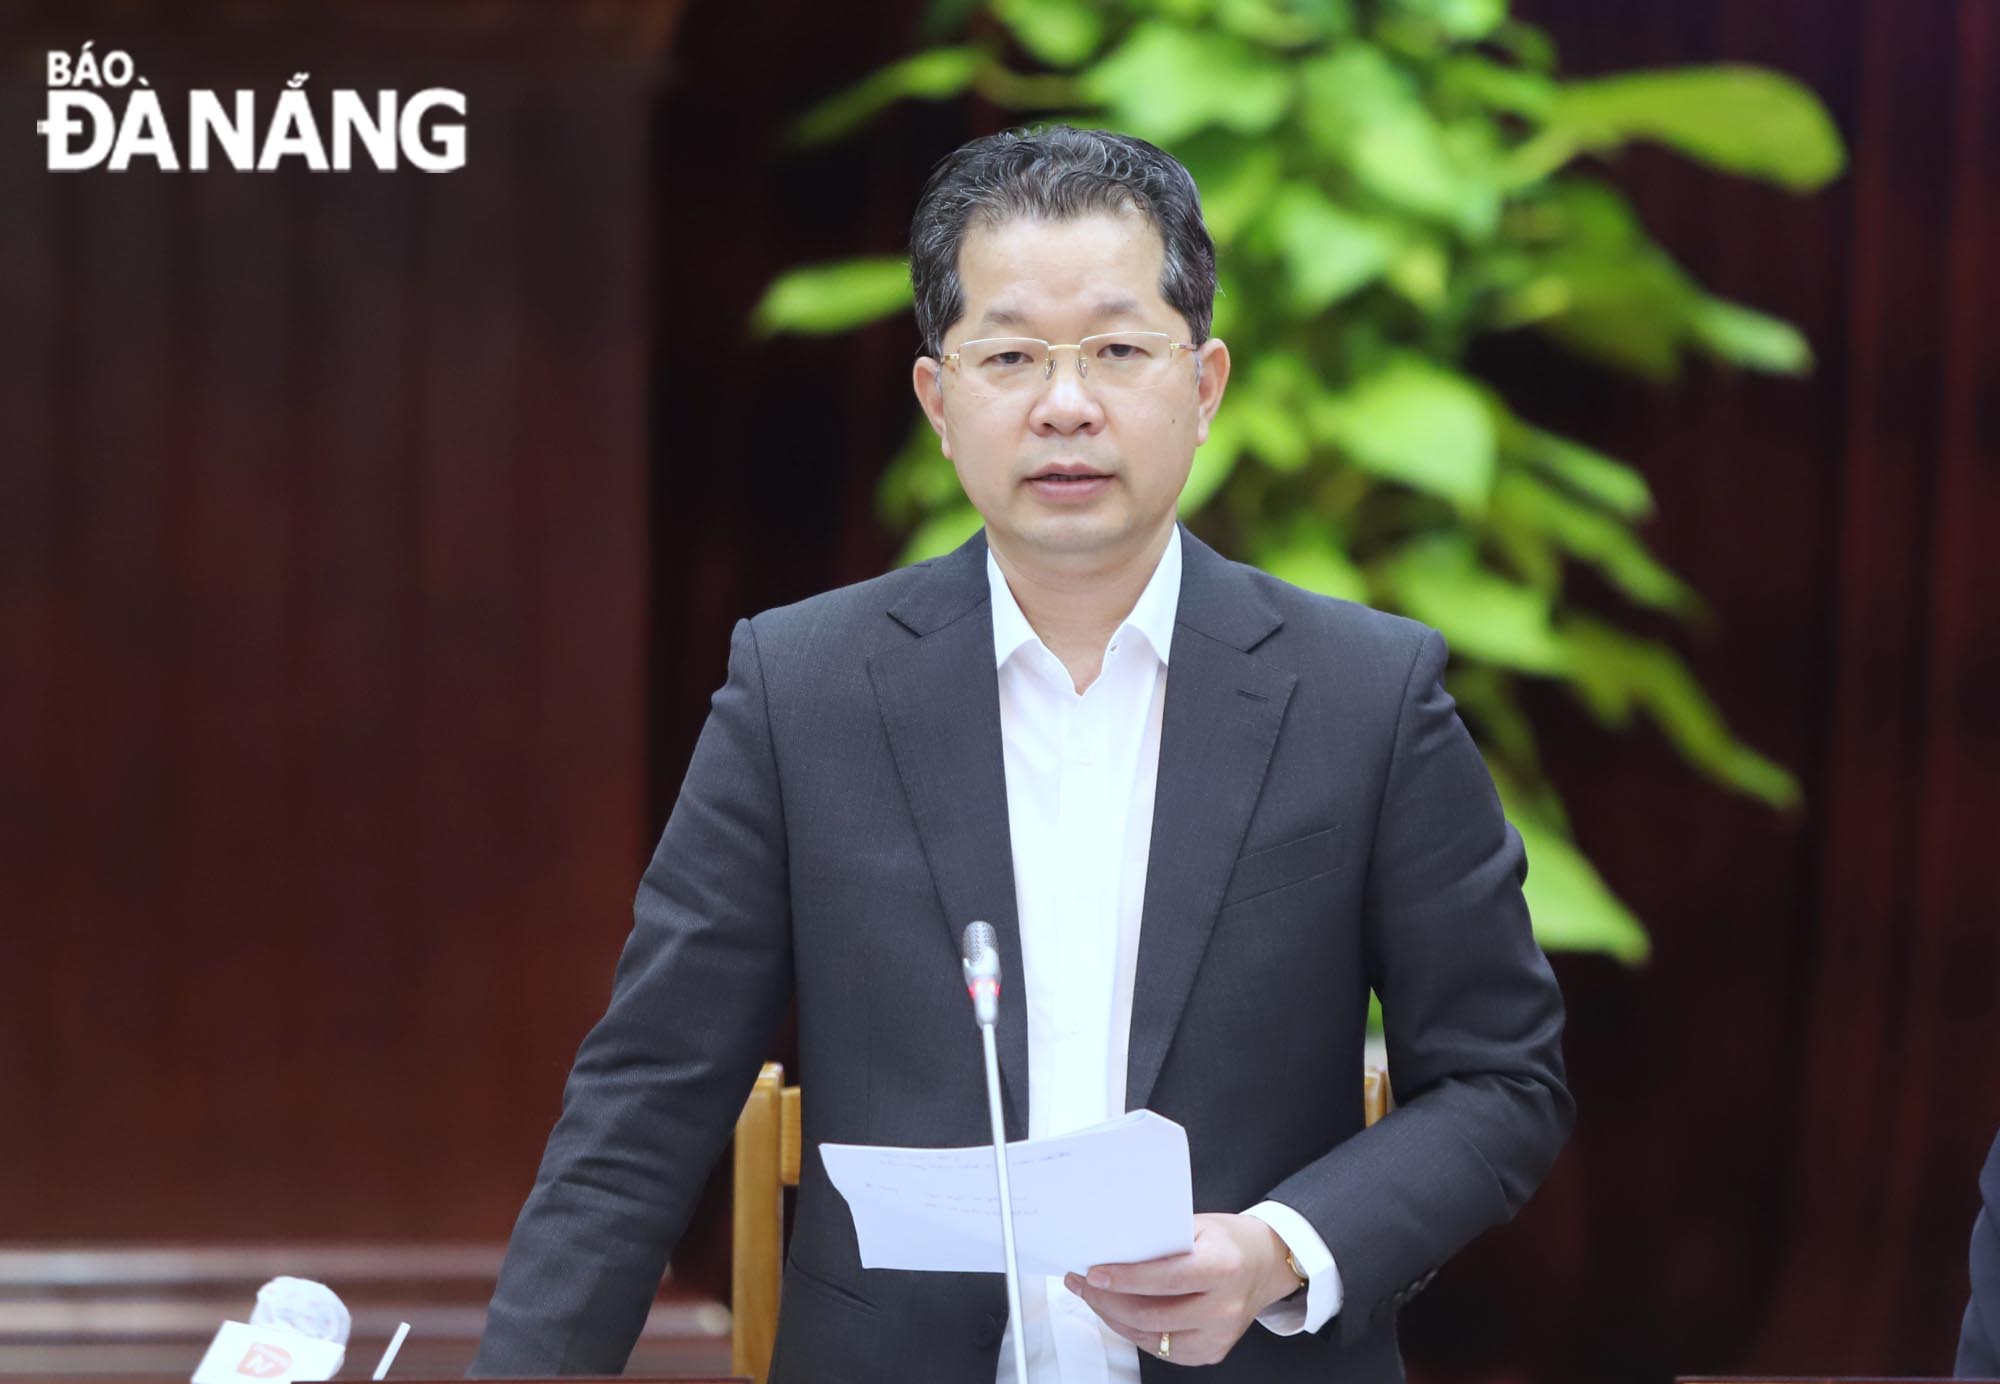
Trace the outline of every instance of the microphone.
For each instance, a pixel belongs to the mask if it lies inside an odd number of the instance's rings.
[[[994,930],[988,922],[976,921],[966,926],[961,941],[962,964],[969,994],[973,1002],[976,1020],[981,1026],[990,1027],[997,1023],[1001,969]]]
[[[315,1340],[326,1341],[345,1346],[351,1334],[351,1314],[337,1294],[320,1282],[289,1276],[280,1276],[270,1280],[259,1289],[256,1302],[249,1319],[251,1325],[269,1325],[286,1329]]]
[[[191,1377],[192,1384],[237,1384],[244,1380],[275,1382],[331,1379],[342,1364],[351,1327],[350,1312],[329,1288],[313,1281],[281,1276],[263,1285],[248,1322],[225,1321]]]
[[[961,936],[962,969],[982,1038],[990,1125],[994,1150],[1003,1244],[1005,1276],[1017,1384],[1029,1384],[1024,1336],[1025,1324],[1021,1302],[995,1036],[1001,980],[1001,966],[994,929],[984,921],[971,922]]]

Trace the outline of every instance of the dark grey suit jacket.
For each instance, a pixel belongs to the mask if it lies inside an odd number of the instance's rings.
[[[1983,1206],[1975,1221],[1969,1258],[1971,1291],[1964,1317],[1955,1368],[1958,1378],[2000,1379],[2000,1136],[1996,1136],[1979,1181]]]
[[[948,556],[738,623],[728,669],[638,898],[607,1013],[582,1044],[533,1190],[519,1218],[491,1306],[475,1374],[616,1372],[624,1363],[675,1244],[789,1003],[797,1010],[805,1158],[783,1286],[773,1380],[992,1384],[1006,1308],[1000,1276],[862,1270],[848,1211],[814,1151],[822,1141],[918,1146],[974,1145],[987,1139],[981,1048],[958,970],[958,932],[974,918],[995,926],[1007,977],[1022,975],[983,535]],[[1196,1211],[1238,1212],[1271,1197],[1303,1213],[1336,1256],[1346,1305],[1322,1332],[1282,1337],[1254,1324],[1213,1377],[1249,1381],[1400,1378],[1394,1313],[1457,1248],[1517,1210],[1548,1169],[1573,1119],[1559,1049],[1563,1004],[1522,902],[1523,849],[1440,680],[1447,654],[1440,636],[1411,621],[1304,592],[1219,555],[1184,531],[1183,577],[1166,699],[1129,1052],[1127,1098],[1187,1127]],[[1399,1109],[1365,1133],[1360,1085],[1369,988],[1381,995]],[[1019,984],[1003,988],[1000,1051],[1010,1137],[1022,1137],[1029,1097],[1024,1002]],[[1169,1379],[1177,1367],[1144,1356],[1145,1379]]]

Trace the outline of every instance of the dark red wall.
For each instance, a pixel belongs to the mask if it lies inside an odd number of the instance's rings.
[[[14,1239],[496,1236],[524,1186],[580,1026],[598,1006],[646,841],[650,110],[665,6],[617,15],[451,10],[355,6],[346,11],[47,8],[6,29],[0,90],[0,659],[0,1131],[0,1235]],[[254,86],[268,96],[301,67],[324,87],[459,87],[468,97],[468,164],[456,173],[47,172],[37,138],[43,51],[126,48],[157,88]]]
[[[1551,699],[1552,760],[1588,849],[1653,926],[1657,959],[1641,973],[1577,963],[1563,968],[1575,1015],[1569,1049],[1584,1115],[1576,1142],[1526,1226],[1467,1264],[1412,1324],[1424,1341],[1473,1360],[1482,1340],[1524,1340],[1518,1306],[1496,1312],[1489,1300],[1528,1262],[1547,1268],[1539,1350],[1573,1376],[1733,1370],[1948,1373],[1966,1289],[1965,1258],[1979,1164],[2000,1120],[2000,912],[1989,852],[2000,799],[2000,554],[1986,537],[2000,522],[2000,279],[1989,256],[2000,228],[2000,10],[1945,0],[1748,4],[1532,2],[1523,8],[1553,30],[1572,69],[1584,73],[1693,61],[1759,61],[1795,74],[1828,100],[1854,156],[1849,178],[1809,200],[1717,177],[1652,150],[1633,153],[1617,170],[1662,241],[1714,289],[1800,321],[1821,355],[1818,373],[1804,384],[1699,371],[1673,393],[1618,385],[1532,349],[1489,352],[1488,371],[1540,415],[1640,464],[1660,496],[1657,547],[1709,600],[1718,622],[1683,643],[1743,735],[1802,773],[1806,809],[1788,821],[1695,784],[1652,736],[1610,738]],[[1463,1331],[1461,1313],[1488,1317],[1491,1335]]]

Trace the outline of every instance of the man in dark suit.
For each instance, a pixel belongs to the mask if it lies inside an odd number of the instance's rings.
[[[912,372],[917,394],[985,527],[950,555],[738,623],[728,671],[639,894],[608,1012],[587,1038],[497,1286],[476,1373],[605,1372],[621,1368],[679,1235],[788,1005],[797,1011],[805,1150],[771,1377],[781,1381],[1009,1381],[1005,1338],[1021,1331],[1036,1380],[1156,1380],[1186,1364],[1242,1381],[1400,1378],[1394,1315],[1452,1252],[1519,1208],[1549,1167],[1573,1117],[1560,1060],[1561,998],[1526,916],[1522,846],[1442,685],[1444,642],[1420,624],[1299,590],[1221,557],[1176,524],[1176,503],[1229,378],[1229,350],[1209,333],[1214,253],[1186,170],[1141,140],[1061,128],[974,141],[934,171],[912,226],[912,271],[925,350]],[[958,973],[959,931],[975,918],[994,925],[1006,973],[999,1040],[1009,1138],[1057,1132],[1143,1105],[1187,1128],[1197,1215],[1192,1253],[1027,1284],[1021,1322],[1009,1321],[999,1276],[863,1270],[850,1217],[814,1151],[824,1141],[920,1146],[977,1145],[987,1134],[981,1048]],[[1362,1046],[1370,989],[1381,997],[1398,1110],[1363,1131]]]
[[[1983,1205],[1975,1220],[1970,1251],[1970,1299],[1964,1316],[1955,1369],[1958,1378],[2000,1379],[2000,1136],[1996,1136],[1978,1183]]]

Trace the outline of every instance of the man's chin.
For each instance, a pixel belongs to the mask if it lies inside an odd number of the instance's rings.
[[[1019,551],[1022,555],[1058,560],[1069,560],[1122,555],[1144,541],[1138,525],[1129,514],[1102,512],[1054,515],[1038,514],[1011,529],[1008,551]]]

